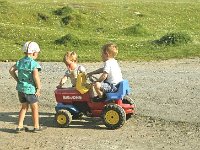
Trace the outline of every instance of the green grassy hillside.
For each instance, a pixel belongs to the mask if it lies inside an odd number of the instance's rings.
[[[119,54],[117,58],[120,60],[159,60],[175,58],[200,57],[200,17],[199,13],[200,7],[198,0],[178,0],[174,3],[173,0],[164,0],[99,0],[95,2],[92,0],[53,0],[55,1],[45,0],[41,1],[37,0],[8,0],[0,0],[0,61],[10,60],[14,61],[23,56],[21,49],[24,42],[29,41],[36,41],[40,46],[42,50],[39,59],[41,61],[61,61],[64,53],[68,50],[73,50],[77,52],[79,56],[79,61],[83,62],[88,61],[100,61],[100,49],[102,45],[108,42],[113,42],[117,44],[119,48]]]

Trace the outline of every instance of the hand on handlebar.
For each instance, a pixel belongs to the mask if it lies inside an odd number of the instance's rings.
[[[88,73],[86,74],[87,78],[88,78],[93,75],[91,74],[93,73]]]
[[[98,78],[93,75],[94,74],[88,73],[86,76],[92,83],[96,82]]]

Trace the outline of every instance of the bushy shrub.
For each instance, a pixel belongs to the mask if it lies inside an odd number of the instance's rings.
[[[73,9],[71,7],[67,6],[60,8],[54,11],[54,14],[59,16],[66,15],[67,15],[73,12]]]
[[[71,34],[66,34],[66,35],[56,40],[55,39],[55,44],[60,45],[69,45],[70,44],[74,46],[78,46],[80,44],[79,39],[75,36]]]
[[[38,18],[41,20],[47,21],[49,18],[46,14],[40,13],[38,13]]]
[[[143,35],[147,34],[147,31],[142,25],[138,23],[139,24],[136,24],[125,29],[124,28],[124,33],[127,35]]]
[[[153,41],[153,43],[157,44],[158,45],[175,45],[186,44],[191,41],[192,41],[191,37],[187,34],[182,32],[178,32],[176,33],[169,33],[163,36],[158,40]]]
[[[82,19],[82,15],[78,13],[79,12],[72,10],[74,9],[68,6],[64,7],[58,9],[54,11],[54,14],[59,16],[60,17],[60,21],[62,25],[70,25],[74,27],[81,27],[82,25],[81,21]]]
[[[74,18],[70,15],[63,17],[61,20],[64,25],[68,25],[72,20]]]

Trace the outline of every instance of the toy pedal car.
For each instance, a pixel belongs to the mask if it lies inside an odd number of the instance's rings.
[[[122,127],[126,121],[128,119],[135,113],[135,109],[134,111],[135,106],[133,100],[129,97],[127,96],[130,92],[128,81],[126,80],[121,81],[117,92],[113,93],[106,93],[106,99],[103,101],[97,102],[93,102],[90,96],[90,94],[89,90],[90,86],[86,81],[86,75],[82,73],[81,72],[78,76],[77,81],[76,88],[71,87],[67,88],[56,89],[55,91],[55,95],[57,103],[56,108],[55,106],[56,113],[55,118],[56,122],[59,127],[68,127],[73,119],[76,119],[84,115],[91,117],[101,117],[105,126],[109,129],[116,129]]]

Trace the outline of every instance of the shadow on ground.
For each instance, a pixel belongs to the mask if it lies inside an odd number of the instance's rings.
[[[90,129],[95,129],[99,130],[106,129],[106,128],[103,124],[100,118],[96,118],[86,117],[84,116],[83,118],[79,119],[73,120],[68,128],[73,128]],[[17,126],[18,118],[18,112],[0,112],[0,122],[5,123],[14,124],[14,128],[12,129],[5,127],[7,128],[0,128],[0,132],[14,133],[15,131],[15,127]],[[55,119],[55,113],[40,112],[40,124],[49,128],[58,128]],[[27,112],[24,122],[24,126],[27,127],[33,128],[33,124],[32,119],[31,112]]]

